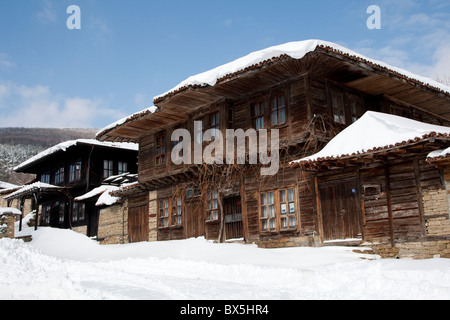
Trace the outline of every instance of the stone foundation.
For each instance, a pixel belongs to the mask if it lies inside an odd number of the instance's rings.
[[[438,240],[436,241],[423,241],[402,243],[398,243],[393,246],[389,244],[385,244],[373,245],[369,246],[373,249],[374,254],[377,254],[384,258],[417,259],[444,258],[450,258],[450,240]]]
[[[275,248],[298,247],[320,247],[320,240],[318,236],[298,236],[296,237],[287,237],[272,239],[274,238],[261,239],[255,242],[260,248]]]

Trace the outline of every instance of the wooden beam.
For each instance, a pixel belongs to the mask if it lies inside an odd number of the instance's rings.
[[[390,186],[390,174],[389,165],[387,161],[385,163],[385,179],[386,189],[387,205],[389,221],[389,234],[392,247],[394,244],[394,228],[393,219],[392,204],[392,200]]]

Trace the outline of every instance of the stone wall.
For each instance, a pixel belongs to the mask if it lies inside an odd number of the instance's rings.
[[[393,246],[389,244],[372,245],[373,252],[379,255],[383,258],[419,259],[440,258],[450,258],[450,240],[437,240],[435,241],[424,241],[401,243],[397,243]]]
[[[295,236],[291,237],[283,237],[273,238],[261,239],[255,242],[261,248],[272,248],[295,247],[316,247],[320,246],[320,240],[318,236]]]
[[[157,223],[157,193],[156,191],[152,191],[150,192],[149,193],[149,241],[151,242],[153,241],[157,241],[157,234],[158,230]]]
[[[446,236],[450,235],[450,220],[448,204],[448,190],[423,190],[423,201],[424,215],[426,226],[426,236]]]
[[[5,238],[7,238],[14,239],[15,235],[15,230],[14,226],[15,222],[15,215],[11,213],[5,213],[0,215],[0,239]]]
[[[100,210],[99,217],[98,234],[97,238],[101,244],[123,244],[128,243],[128,202],[126,201],[123,203],[116,204],[109,206],[105,207]]]

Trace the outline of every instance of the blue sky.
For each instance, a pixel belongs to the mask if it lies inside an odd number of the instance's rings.
[[[365,0],[306,1],[280,0],[276,1],[254,0],[225,1],[207,0],[176,1],[136,0],[0,0],[0,127],[74,127],[101,128],[123,117],[152,105],[153,97],[170,89],[189,76],[208,70],[257,50],[291,41],[319,39],[337,43],[371,57],[428,77],[444,79],[450,76],[450,2],[446,0]],[[381,8],[381,30],[369,30],[365,24],[370,15],[366,13],[367,7],[374,4]],[[65,24],[70,15],[66,11],[71,4],[81,8],[81,30],[69,30]]]

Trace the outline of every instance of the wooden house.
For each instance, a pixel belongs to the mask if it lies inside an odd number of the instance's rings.
[[[448,146],[448,137],[429,138],[426,143],[410,145],[377,155],[356,156],[348,160],[322,164],[319,170],[289,164],[294,161],[316,153],[341,131],[356,121],[368,111],[396,115],[430,124],[449,127],[450,123],[450,89],[442,84],[368,58],[334,43],[315,40],[288,43],[256,52],[214,69],[188,78],[172,89],[154,99],[154,107],[142,111],[107,127],[96,136],[99,141],[139,142],[139,198],[128,200],[137,204],[133,213],[145,228],[139,240],[148,240],[149,236],[164,240],[202,236],[219,240],[242,238],[247,242],[255,242],[264,247],[295,246],[318,246],[352,238],[352,245],[371,242],[391,245],[424,237],[423,230],[427,221],[422,212],[418,224],[406,222],[410,217],[406,211],[422,210],[419,183],[434,188],[444,188],[441,170],[424,161],[428,152]],[[190,134],[192,151],[200,144],[204,153],[215,138],[203,140],[201,135],[206,129],[219,130],[224,138],[229,130],[255,130],[260,138],[266,129],[270,137],[277,131],[279,138],[279,169],[275,175],[261,176],[262,163],[251,163],[247,154],[244,164],[186,162],[174,162],[172,153],[183,158],[176,146],[185,139],[172,141],[172,135],[176,129],[186,129]],[[342,221],[339,231],[334,230],[336,225],[325,218],[332,205],[324,205],[325,197],[338,192],[350,192],[352,203],[342,203],[337,215],[343,215],[354,206],[355,216]],[[392,191],[386,192],[387,180],[389,185],[403,184],[403,178],[411,192],[397,206],[415,206],[402,212],[401,236],[397,237],[397,222],[392,205],[396,205]],[[361,204],[365,192],[375,198],[380,192],[391,204],[379,204],[385,212],[374,216],[369,226]],[[387,170],[383,165],[392,158],[395,163]],[[202,123],[200,137],[196,123]],[[448,242],[448,234],[440,236]]]
[[[77,197],[83,195],[97,187],[108,177],[124,173],[137,173],[137,145],[130,143],[103,143],[96,140],[80,139],[62,143],[48,149],[29,159],[15,168],[16,172],[36,174],[36,182],[26,185],[5,197],[9,202],[17,198],[22,205],[25,199],[33,199],[33,211],[38,217],[36,226],[48,226],[60,228],[69,228],[92,237],[97,236],[99,216],[99,212],[93,199],[87,199],[81,202],[73,201]]]

